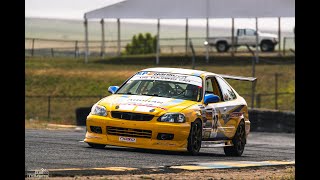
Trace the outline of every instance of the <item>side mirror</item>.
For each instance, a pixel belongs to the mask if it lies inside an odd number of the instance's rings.
[[[119,86],[111,86],[108,88],[108,92],[112,94],[114,94],[119,88]]]
[[[204,104],[215,103],[220,101],[220,97],[216,95],[212,94],[206,94],[204,98]]]

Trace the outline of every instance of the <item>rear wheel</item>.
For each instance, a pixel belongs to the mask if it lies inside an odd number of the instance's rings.
[[[216,46],[216,48],[218,52],[227,52],[229,48],[228,44],[225,42],[218,42]]]
[[[201,122],[197,120],[191,124],[190,135],[189,133],[187,149],[189,153],[193,155],[197,155],[199,152],[201,147],[202,137],[202,131]]]
[[[245,127],[245,125],[243,121],[241,121],[238,126],[237,130],[232,140],[233,144],[233,146],[228,146],[224,147],[224,151],[226,156],[241,156],[244,150],[246,142]]]
[[[106,146],[102,144],[88,143],[87,143],[89,146],[94,148],[101,149],[105,147]]]
[[[265,52],[269,52],[274,51],[275,46],[274,45],[271,41],[262,41],[260,47],[261,51]]]

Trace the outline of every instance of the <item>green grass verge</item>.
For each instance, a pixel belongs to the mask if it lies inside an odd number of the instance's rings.
[[[111,85],[119,85],[128,78],[139,70],[150,67],[154,67],[155,57],[152,55],[144,56],[126,56],[118,58],[110,58],[106,59],[94,58],[90,58],[88,63],[84,63],[84,59],[64,58],[25,58],[25,90],[26,88],[25,115],[26,119],[39,119],[70,124],[75,124],[75,109],[78,107],[90,106],[97,101],[101,97],[109,95],[107,88]],[[295,93],[295,66],[293,57],[261,57],[259,62],[256,66],[256,76],[258,80],[256,88],[256,94],[263,94],[274,93],[275,89],[275,73],[280,73],[278,84],[278,92]],[[196,57],[195,69],[225,74],[244,76],[251,76],[252,72],[252,57],[231,57],[224,56],[211,58],[208,65],[203,57]],[[191,68],[191,57],[187,57],[183,55],[171,56],[160,56],[160,62],[159,67],[168,67]],[[239,93],[245,97],[249,105],[251,105],[251,83],[239,81],[229,80],[229,82]],[[294,94],[278,95],[278,106],[280,110],[284,110],[295,111],[295,101]],[[274,109],[275,105],[275,95],[266,96],[262,95],[259,103],[261,108]],[[50,101],[50,114],[48,114],[48,98],[30,97],[31,96],[51,96]],[[86,98],[74,97],[62,97],[65,96],[95,96]],[[256,102],[255,106],[259,105]],[[53,96],[60,96],[58,98]]]

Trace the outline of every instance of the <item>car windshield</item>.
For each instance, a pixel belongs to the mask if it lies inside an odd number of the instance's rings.
[[[202,80],[200,77],[194,76],[177,74],[167,73],[147,72],[146,74],[139,72],[125,83],[117,92],[117,94],[142,95],[162,97],[181,99],[196,101],[201,101],[202,97]]]

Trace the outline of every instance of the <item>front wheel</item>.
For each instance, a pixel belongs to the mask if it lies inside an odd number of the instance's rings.
[[[245,125],[243,121],[241,121],[238,126],[237,130],[232,140],[233,144],[233,146],[228,146],[224,147],[224,151],[226,156],[241,156],[244,150],[246,142]]]
[[[193,155],[197,155],[199,152],[201,147],[202,137],[202,131],[201,122],[197,120],[198,121],[193,122],[191,125],[190,133],[188,138],[188,142],[187,149],[189,153]]]

